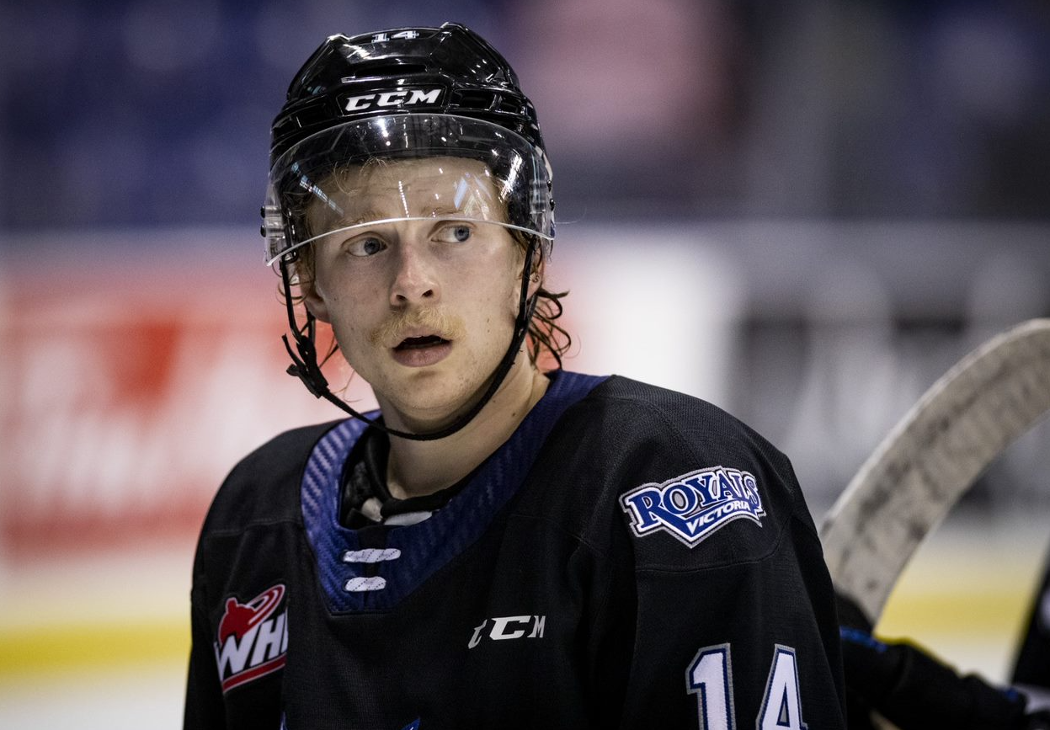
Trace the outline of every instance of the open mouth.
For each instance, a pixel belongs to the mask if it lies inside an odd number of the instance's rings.
[[[400,351],[430,347],[447,343],[448,341],[436,335],[429,335],[418,337],[410,337],[405,339],[393,349]]]

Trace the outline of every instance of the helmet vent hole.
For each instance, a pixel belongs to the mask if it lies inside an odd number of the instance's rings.
[[[515,114],[522,114],[524,111],[524,106],[519,102],[514,99],[507,96],[504,96],[500,98],[498,107],[499,111]]]
[[[383,77],[398,76],[404,76],[424,73],[428,70],[424,64],[401,63],[384,59],[378,59],[371,62],[360,62],[355,64],[354,74],[347,79],[356,79],[377,76]]]
[[[468,108],[472,110],[493,110],[496,106],[498,99],[496,95],[490,92],[478,91],[460,91],[455,96],[455,104],[461,107]]]

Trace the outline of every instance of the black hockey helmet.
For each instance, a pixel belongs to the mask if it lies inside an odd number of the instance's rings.
[[[462,175],[449,180],[449,192],[458,187],[460,195],[451,217],[480,218],[539,236],[548,243],[553,237],[553,207],[550,169],[533,105],[521,91],[516,74],[502,55],[481,37],[461,24],[447,23],[438,28],[404,28],[352,36],[332,35],[307,61],[291,83],[284,106],[273,123],[268,197],[263,210],[268,264],[335,230],[346,230],[346,216],[329,200],[322,180],[341,167],[359,167],[371,160],[449,156],[471,158],[483,163],[490,180],[476,183],[473,199],[499,197],[499,204],[463,210]],[[331,222],[307,227],[304,212],[311,203],[332,209]],[[415,217],[407,204],[397,218]]]

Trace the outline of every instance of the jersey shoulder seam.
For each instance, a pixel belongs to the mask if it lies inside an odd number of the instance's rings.
[[[763,554],[756,557],[707,565],[674,567],[635,567],[636,574],[679,574],[700,573],[721,570],[733,569],[745,566],[759,565],[773,558],[779,550],[783,542],[786,527],[782,527],[768,550]]]
[[[302,528],[301,520],[294,517],[280,517],[282,518],[264,519],[259,519],[250,521],[237,527],[225,528],[210,530],[202,534],[201,539],[206,540],[214,538],[224,538],[237,536],[252,529],[270,527],[287,524],[295,527]]]
[[[510,513],[509,517],[525,519],[543,523],[545,525],[553,528],[556,532],[572,539],[587,549],[596,556],[603,559],[608,557],[608,553],[603,551],[584,536],[566,528],[558,522],[548,516],[527,512],[514,510]]]

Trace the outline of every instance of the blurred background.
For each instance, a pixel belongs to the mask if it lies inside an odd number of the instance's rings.
[[[224,475],[242,455],[283,429],[341,416],[286,375],[276,276],[264,266],[258,215],[266,179],[269,127],[294,72],[327,35],[458,20],[475,28],[507,56],[537,107],[554,170],[559,223],[552,270],[556,285],[571,289],[565,317],[576,342],[568,369],[623,374],[692,393],[732,411],[789,453],[818,522],[887,430],[949,366],[991,335],[1025,319],[1050,316],[1050,7],[1036,0],[973,1],[535,0],[368,2],[364,0],[123,2],[0,1],[0,342],[0,727],[180,728],[192,553],[203,514]],[[911,634],[959,667],[1004,681],[1050,539],[1050,428],[1044,423],[1020,440],[987,472],[910,565],[879,628],[888,636]],[[368,388],[351,379],[345,396],[368,407]]]

